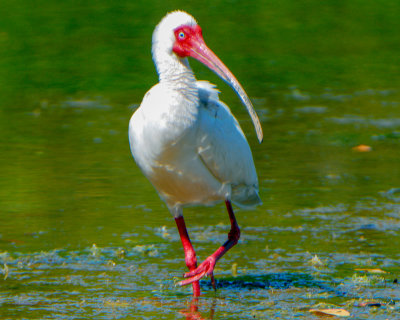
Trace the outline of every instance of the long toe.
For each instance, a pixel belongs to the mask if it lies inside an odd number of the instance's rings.
[[[184,278],[190,278],[200,274],[205,274],[205,272],[207,272],[209,268],[208,263],[204,263],[207,261],[204,261],[200,266],[193,270],[188,272],[183,275]]]
[[[182,286],[198,281],[205,276],[206,272],[207,271],[204,271],[200,273],[186,279],[179,282],[178,284],[181,286]]]
[[[214,257],[210,256],[202,263],[195,269],[191,271],[184,274],[184,278],[187,278],[178,283],[181,285],[186,285],[199,280],[205,276],[212,276],[213,278],[213,273],[216,261],[215,261]]]

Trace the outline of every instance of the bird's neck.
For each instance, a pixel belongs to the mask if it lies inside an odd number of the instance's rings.
[[[179,58],[173,53],[169,55],[164,55],[160,56],[154,55],[153,58],[159,77],[159,81],[164,83],[169,82],[174,83],[176,87],[189,88],[196,88],[196,79],[192,70],[188,62],[187,58]]]

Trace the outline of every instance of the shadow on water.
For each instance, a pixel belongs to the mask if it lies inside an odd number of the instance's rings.
[[[222,290],[226,290],[232,292],[239,297],[243,294],[245,297],[248,292],[257,290],[266,293],[265,301],[268,301],[268,296],[273,295],[272,291],[276,290],[282,292],[287,291],[288,297],[294,292],[290,291],[298,289],[304,293],[303,289],[310,289],[324,294],[331,293],[337,297],[345,295],[322,281],[316,279],[308,274],[300,273],[270,273],[272,274],[248,275],[233,277],[229,277],[222,279],[216,280],[217,288],[215,296],[209,298],[205,297],[197,298],[193,298],[188,304],[186,308],[178,312],[190,320],[198,319],[213,319],[217,309],[221,302],[218,292]],[[202,287],[207,290],[212,290],[212,286],[210,281],[202,281]],[[228,299],[228,304],[234,309],[237,307],[234,302]],[[253,317],[257,317],[256,314],[249,314]]]
[[[240,290],[245,289],[251,290],[258,289],[286,289],[294,287],[301,288],[316,288],[323,289],[326,291],[333,291],[333,289],[320,280],[314,279],[311,275],[302,273],[271,273],[273,274],[259,275],[247,275],[216,280],[217,289],[236,289]],[[208,281],[207,286],[211,288],[211,284]]]

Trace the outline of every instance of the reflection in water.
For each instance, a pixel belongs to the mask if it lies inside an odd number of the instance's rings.
[[[207,317],[203,317],[198,310],[199,310],[199,298],[195,297],[193,297],[190,303],[188,308],[180,311],[181,314],[185,315],[187,320],[201,320],[210,319],[210,320],[214,319],[214,317],[216,302],[217,301],[215,297],[213,298],[211,303],[210,306],[209,316]]]

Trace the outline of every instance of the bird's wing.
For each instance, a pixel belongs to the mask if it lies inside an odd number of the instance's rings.
[[[200,101],[200,110],[199,125],[197,135],[197,151],[203,162],[208,169],[221,183],[230,184],[232,188],[232,192],[231,197],[234,202],[244,205],[253,205],[260,202],[258,194],[258,181],[251,151],[248,143],[242,130],[238,122],[229,109],[218,97],[218,92],[213,85],[205,81],[197,81]]]

